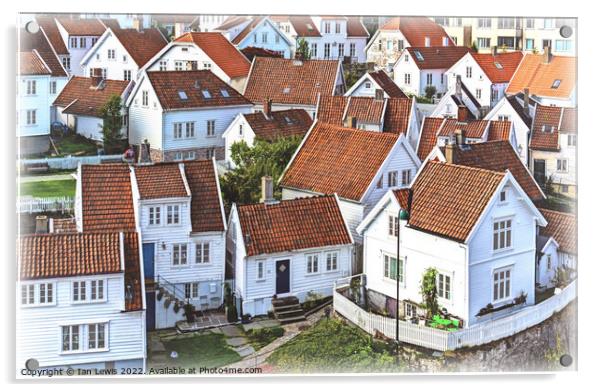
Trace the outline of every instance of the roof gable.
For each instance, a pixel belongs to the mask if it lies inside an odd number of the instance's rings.
[[[463,46],[452,46],[426,47],[422,46],[410,47],[404,49],[408,52],[419,69],[448,69],[467,53],[472,51],[471,49]],[[404,56],[400,56],[397,62],[403,61]]]
[[[112,32],[135,62],[139,67],[143,66],[158,53],[161,49],[167,45],[167,42],[165,38],[158,29],[154,28],[144,29],[139,31],[136,29],[119,29],[111,30]]]
[[[251,113],[243,115],[256,137],[263,140],[273,141],[280,137],[299,136],[304,136],[311,126],[313,121],[305,109],[288,109],[290,110],[273,111],[269,118],[262,112]]]
[[[20,68],[20,74],[49,74],[54,77],[67,77],[67,73],[61,64],[45,33],[41,30],[36,33],[30,33],[23,29],[19,29],[19,52],[30,54],[21,55]]]
[[[495,55],[483,53],[470,53],[470,54],[492,83],[509,83],[523,57],[522,52],[510,52],[508,53],[499,53]]]
[[[454,42],[449,37],[443,28],[427,17],[402,16],[389,19],[379,30],[396,30],[400,31],[409,43],[409,46],[417,46],[421,47],[426,46],[426,39],[430,39],[430,46],[443,46],[444,37],[447,41],[447,46],[454,46]]]
[[[186,186],[180,167],[179,163],[160,163],[152,165],[141,165],[134,168],[138,190],[141,200],[169,198],[185,198],[189,196]]]
[[[545,209],[540,209],[540,211],[548,222],[548,226],[540,228],[540,234],[543,235],[553,237],[559,245],[560,251],[576,255],[577,253],[577,226],[576,217],[574,214],[566,213]]]
[[[131,83],[130,81],[112,80],[109,79],[101,81],[100,88],[94,86],[92,78],[73,76],[68,82],[54,101],[53,105],[63,107],[63,113],[68,114],[72,114],[85,116],[100,117],[100,111],[104,104],[114,95],[123,97]]]

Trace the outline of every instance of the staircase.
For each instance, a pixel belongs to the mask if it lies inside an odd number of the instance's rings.
[[[272,301],[273,310],[275,318],[282,324],[285,324],[302,321],[306,320],[305,313],[303,309],[300,305],[298,298],[294,296],[288,296],[290,297],[285,297],[274,299]]]

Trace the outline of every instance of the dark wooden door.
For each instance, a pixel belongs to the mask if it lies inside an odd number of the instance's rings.
[[[290,260],[280,260],[276,262],[276,294],[286,293],[290,292]]]
[[[544,185],[545,187],[546,179],[546,164],[545,160],[535,159],[533,163],[533,168],[534,178],[539,185],[543,187]]]

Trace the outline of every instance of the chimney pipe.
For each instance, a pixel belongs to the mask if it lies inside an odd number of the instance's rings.
[[[457,114],[457,118],[458,122],[466,123],[468,121],[469,113],[468,108],[464,105],[458,105]]]
[[[497,54],[497,46],[492,46],[491,48],[491,52],[492,56],[496,56]]]
[[[549,64],[552,60],[552,54],[549,46],[546,46],[544,49],[544,56],[543,60],[544,64]]]
[[[530,89],[526,88],[524,89],[523,108],[524,114],[528,115],[526,116],[530,115],[529,104],[530,99],[529,90]]]
[[[44,234],[48,233],[48,217],[45,215],[38,215],[40,216],[36,216],[35,231],[36,234]]]
[[[464,131],[461,129],[456,129],[454,133],[455,143],[455,144],[459,146],[463,146],[464,144]]]
[[[462,84],[461,75],[457,75],[456,78],[455,95],[461,99],[462,99]]]
[[[375,92],[375,99],[378,101],[383,101],[384,99],[384,91],[381,89],[376,89]]]
[[[272,102],[271,98],[267,98],[264,102],[263,108],[264,114],[267,118],[271,118],[272,116]]]
[[[445,146],[445,159],[447,163],[449,163],[453,164],[454,162],[454,149],[455,147],[453,143],[453,137]]]
[[[98,68],[93,68],[92,70],[91,83],[91,87],[94,88],[98,88],[101,84],[103,79],[102,74],[102,69]]]
[[[260,202],[265,203],[267,203],[274,202],[273,193],[273,180],[271,176],[263,176],[261,179],[261,185],[262,189],[261,190],[262,194]]]
[[[139,150],[138,163],[152,163],[150,152],[150,144],[146,138],[140,145]]]

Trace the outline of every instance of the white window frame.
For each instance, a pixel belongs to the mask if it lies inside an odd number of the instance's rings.
[[[205,241],[203,242],[199,242],[195,244],[195,264],[209,264],[211,261],[211,256],[210,249],[211,251],[211,246],[209,241]]]
[[[83,325],[63,325],[60,329],[60,333],[61,343],[60,347],[62,353],[75,353],[85,351],[81,348],[83,347],[83,343],[82,339],[83,335]],[[67,329],[68,344],[68,348],[65,348],[65,329]],[[73,336],[77,335],[77,348],[73,348],[74,344]],[[75,329],[77,333],[75,335]]]
[[[20,294],[21,298],[21,306],[32,306],[36,304],[36,285],[32,283],[22,283],[21,286],[21,290]],[[24,301],[25,298],[25,303]]]
[[[26,95],[29,96],[33,96],[37,95],[37,82],[38,81],[29,79],[27,80],[26,81]]]
[[[149,226],[160,226],[161,224],[161,207],[159,206],[152,206],[148,208],[149,218]]]
[[[57,82],[55,81],[50,81],[49,84],[49,94],[55,95],[57,92]]]
[[[325,256],[326,260],[326,272],[335,272],[339,270],[339,252],[337,251],[329,251],[331,252],[326,252]]]
[[[168,64],[167,60],[160,60],[159,63],[159,71],[167,71]]]
[[[183,132],[184,126],[182,122],[175,122],[177,123],[173,123],[173,138],[176,139],[182,139],[183,137]]]
[[[88,303],[88,298],[87,293],[88,285],[86,280],[75,280],[71,282],[71,299],[73,303]],[[76,295],[77,292],[77,297]]]
[[[84,351],[92,352],[104,351],[108,351],[108,338],[109,324],[106,322],[101,322],[97,323],[91,323],[86,325],[86,336],[87,340],[86,344],[86,348]],[[99,336],[103,335],[102,336],[102,347],[99,346],[100,341]],[[94,347],[90,347],[90,343],[94,342]],[[94,340],[92,340],[92,332],[94,332]]]
[[[401,171],[401,185],[408,185],[411,183],[412,171],[411,169],[405,169]]]
[[[572,134],[567,134],[567,146],[572,147],[576,147],[577,143],[577,134],[574,134],[570,133]]]
[[[512,266],[508,266],[504,267],[498,268],[492,271],[492,303],[497,303],[505,301],[512,298],[512,282],[511,280],[513,275],[512,270]]]
[[[391,171],[386,174],[388,174],[387,179],[387,185],[389,188],[393,187],[397,187],[398,183],[398,172],[396,171]]]
[[[393,255],[383,252],[383,278],[392,281],[396,282],[396,276],[390,276],[394,273],[391,268],[393,262],[397,262],[397,257]],[[399,277],[400,283],[405,283],[405,273],[404,275],[405,270],[404,265],[405,259],[401,256],[398,264],[399,266]]]
[[[35,109],[30,109],[26,111],[26,125],[37,125],[37,110]]]
[[[453,283],[452,274],[442,271],[437,271],[437,293],[438,297],[442,300],[451,302],[452,298],[452,281]]]
[[[317,253],[313,253],[311,254],[307,254],[305,258],[306,262],[306,273],[307,275],[311,275],[318,274],[320,269],[319,264],[319,254]]]
[[[207,120],[206,125],[206,131],[207,137],[215,137],[215,128],[216,120],[214,119],[210,120]]]
[[[143,90],[142,93],[142,106],[144,107],[148,107],[149,105],[149,95],[147,90]]]
[[[398,221],[398,217],[394,215],[389,215],[388,218],[388,235],[391,237],[397,237],[398,233],[398,226],[399,228]]]
[[[178,225],[181,223],[180,216],[180,206],[181,205],[177,204],[166,205],[166,224],[169,225]]]
[[[558,158],[556,161],[556,171],[560,173],[567,173],[568,171],[568,159],[566,158]]]
[[[108,49],[107,52],[107,59],[110,60],[115,60],[116,55],[115,54],[115,49]]]
[[[171,265],[175,267],[182,266],[187,266],[188,249],[188,245],[189,244],[185,243],[172,244]]]
[[[38,287],[38,305],[43,306],[50,305],[54,305],[56,300],[56,284],[53,282],[42,282],[37,285]]]
[[[105,280],[101,279],[94,279],[89,282],[90,292],[89,298],[89,302],[104,302],[106,299],[106,287]]]
[[[505,218],[495,219],[493,223],[493,234],[492,236],[493,244],[492,248],[494,252],[503,251],[510,249],[512,249],[512,219],[508,217]]]
[[[256,265],[256,281],[262,281],[266,279],[265,266],[265,260],[257,260]]]
[[[199,298],[199,283],[197,282],[190,282],[184,284],[184,288],[185,298],[188,299],[195,299]]]
[[[194,138],[195,136],[195,123],[194,121],[190,121],[185,123],[185,137],[188,138]]]
[[[132,71],[130,70],[124,70],[124,81],[131,81],[132,73]]]

